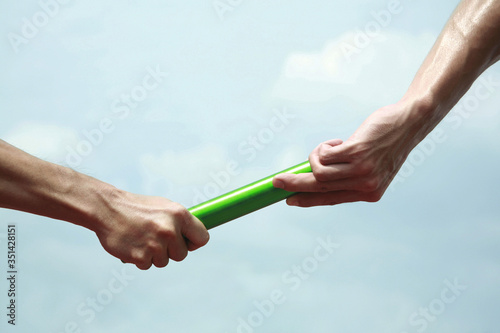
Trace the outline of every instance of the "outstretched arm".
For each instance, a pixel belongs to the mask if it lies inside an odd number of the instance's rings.
[[[209,238],[208,232],[201,222],[193,216],[182,206],[164,198],[138,195],[120,190],[108,184],[65,167],[44,161],[28,154],[0,140],[0,207],[18,210],[66,221],[85,227],[95,232],[105,250],[126,262],[136,264],[139,269],[148,269],[153,264],[158,267],[165,267],[170,259],[180,261],[185,258],[189,250],[194,250],[206,244]]]
[[[381,108],[368,117],[350,138],[344,142],[338,139],[325,142],[314,149],[309,158],[314,173],[296,175],[284,174],[274,177],[273,186],[296,192],[304,192],[291,197],[287,200],[287,204],[306,207],[321,205],[331,205],[348,202],[361,201],[375,202],[380,199],[413,148],[425,138],[446,115],[466,92],[483,71],[500,59],[500,0],[464,0],[459,5],[449,20],[415,77],[408,90],[401,100],[395,104]]]

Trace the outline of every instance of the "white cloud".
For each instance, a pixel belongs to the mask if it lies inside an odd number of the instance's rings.
[[[161,178],[168,179],[177,184],[188,185],[199,184],[208,181],[209,171],[217,171],[224,170],[229,160],[227,153],[222,147],[212,144],[207,144],[196,147],[192,149],[180,151],[168,150],[161,155],[145,154],[140,158],[140,164],[144,173],[147,178],[152,180]]]
[[[355,42],[356,32],[347,32],[336,39],[326,43],[323,49],[315,53],[292,53],[287,57],[283,66],[281,76],[277,81],[272,92],[273,97],[287,100],[303,102],[325,102],[337,96],[343,96],[356,100],[360,99],[377,101],[381,98],[392,98],[394,102],[401,98],[402,87],[406,88],[434,42],[435,36],[431,34],[424,34],[416,36],[408,33],[394,32],[387,32],[370,41],[366,47],[357,48]]]
[[[6,134],[3,139],[9,143],[35,156],[52,162],[61,163],[66,157],[66,145],[74,146],[78,141],[78,134],[74,129],[54,125],[29,122],[24,122],[19,125]]]
[[[311,81],[315,81],[343,83],[355,83],[364,66],[372,62],[375,56],[374,49],[369,47],[365,49],[359,50],[361,56],[357,57],[354,62],[347,58],[343,50],[342,46],[348,44],[355,38],[355,32],[348,32],[334,40],[328,41],[320,52],[316,53],[292,53],[287,58],[283,70],[285,77],[292,79],[296,78]]]

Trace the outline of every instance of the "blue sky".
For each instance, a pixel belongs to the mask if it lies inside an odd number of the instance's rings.
[[[0,137],[39,157],[71,167],[131,192],[164,196],[189,207],[199,198],[223,193],[305,160],[317,143],[334,138],[346,139],[373,110],[399,100],[458,1],[280,1],[255,3],[248,1],[65,1],[7,1],[0,5],[0,60]],[[7,224],[17,224],[19,244],[18,327],[11,329],[2,314],[2,332],[279,332],[491,332],[497,329],[500,269],[499,187],[500,69],[492,66],[422,146],[417,147],[379,204],[357,203],[342,206],[300,209],[280,203],[212,230],[210,243],[181,262],[144,272],[122,264],[104,251],[93,233],[61,221],[0,209],[0,256],[5,257]],[[1,308],[7,300],[4,282],[0,286]],[[84,143],[93,132],[94,143]],[[70,151],[76,152],[80,158],[69,157]]]

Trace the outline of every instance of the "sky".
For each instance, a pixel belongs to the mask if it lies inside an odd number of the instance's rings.
[[[166,197],[188,207],[306,160],[310,152],[321,142],[335,138],[347,139],[372,111],[400,100],[458,1],[368,1],[364,0],[312,1],[120,1],[30,0],[22,2],[8,1],[0,3],[0,138],[40,158],[67,166],[131,192]],[[498,164],[500,160],[500,68],[496,65],[487,70],[439,126],[413,151],[380,202],[309,208],[288,207],[282,202],[211,230],[209,244],[191,254],[182,262],[144,271],[123,263],[105,252],[93,232],[68,223],[10,210],[0,210],[0,303],[2,332],[340,332],[409,333],[420,332],[496,332],[500,292],[500,221]],[[7,225],[16,225],[18,262],[16,327],[7,324]]]

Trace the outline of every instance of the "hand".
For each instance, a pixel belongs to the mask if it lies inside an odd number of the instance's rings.
[[[209,235],[204,225],[196,218],[188,212],[186,208],[165,198],[138,195],[122,191],[118,191],[113,197],[109,204],[109,212],[102,217],[101,227],[95,231],[102,245],[107,252],[125,262],[135,264],[139,269],[148,270],[153,264],[157,267],[165,267],[171,259],[175,261],[181,261],[187,256],[188,252],[205,245],[209,239]]]
[[[345,142],[339,139],[327,141],[316,147],[310,155],[309,159],[313,172],[306,174],[280,174],[273,179],[273,186],[294,192],[302,192],[287,199],[288,205],[305,207],[336,204],[359,201],[376,202],[380,199],[410,152],[418,142],[419,134],[422,130],[422,125],[418,125],[411,114],[415,114],[410,105],[402,102],[379,109],[367,118],[354,134]]]

